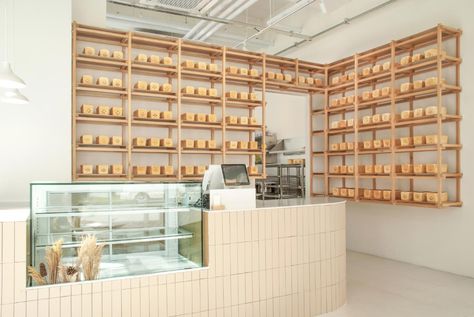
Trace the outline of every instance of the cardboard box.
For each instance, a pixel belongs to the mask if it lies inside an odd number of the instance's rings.
[[[101,164],[100,165],[96,165],[96,173],[100,175],[105,175],[109,174],[110,165]]]
[[[110,144],[116,146],[122,146],[123,142],[122,136],[112,136],[110,139]]]
[[[161,166],[161,174],[163,175],[170,176],[174,174],[174,167],[169,165],[164,165],[166,166]]]
[[[120,79],[114,78],[113,80],[112,78],[111,86],[117,88],[121,88],[122,86],[122,80]]]
[[[93,77],[90,75],[83,75],[81,78],[80,82],[81,84],[92,85],[93,83]]]
[[[154,82],[150,82],[147,87],[149,91],[157,92],[160,91],[160,87],[159,83]]]
[[[206,121],[210,123],[214,123],[217,122],[217,115],[215,114],[207,114],[206,117]]]
[[[343,106],[347,104],[347,98],[348,97],[344,96],[340,98],[339,99],[339,105]]]
[[[146,173],[149,175],[160,175],[161,173],[161,166],[157,165],[151,165],[153,166],[148,166],[147,169]]]
[[[135,61],[142,62],[147,62],[147,55],[145,54],[139,54],[135,57]]]
[[[305,84],[306,82],[306,78],[303,76],[298,76],[298,81],[297,79],[298,84]]]
[[[147,166],[133,166],[133,174],[136,175],[146,175],[147,173]]]
[[[102,77],[104,76],[100,77],[96,80],[96,84],[100,86],[109,86],[109,79],[106,77]]]
[[[80,108],[80,112],[83,114],[93,114],[94,112],[94,106],[89,104],[82,104]]]
[[[368,165],[364,165],[364,173],[367,174],[373,174],[374,172],[374,166],[370,164],[366,164]]]
[[[124,108],[116,106],[118,107],[111,107],[110,111],[110,115],[120,117],[124,116],[123,115],[123,109]]]
[[[314,78],[314,85],[317,86],[322,86],[323,84],[323,83],[322,79],[318,78]]]
[[[80,165],[80,173],[83,174],[88,175],[93,174],[93,167],[92,165],[82,164],[84,165]]]
[[[160,119],[165,120],[172,120],[172,115],[173,117],[172,111],[163,111],[162,113],[161,111],[161,115]]]
[[[133,146],[140,147],[145,147],[146,145],[146,138],[144,137],[137,137],[133,138]]]
[[[258,142],[256,141],[249,141],[249,149],[252,150],[258,150]]]
[[[331,129],[338,129],[339,127],[339,121],[335,121],[331,122]]]
[[[79,143],[82,144],[93,144],[93,136],[91,135],[82,135],[81,137],[80,135]]]
[[[109,136],[101,135],[96,137],[96,141],[95,143],[99,145],[108,145],[110,142],[110,138]]]
[[[160,140],[160,145],[161,147],[165,147],[169,148],[173,147],[173,139],[171,138],[164,138]]]
[[[173,61],[171,57],[166,56],[162,58],[162,64],[167,65],[172,65]]]
[[[153,147],[158,147],[160,146],[160,142],[161,142],[160,138],[152,137],[150,138],[148,138],[146,142],[146,146]]]
[[[111,173],[114,175],[119,175],[123,174],[123,166],[120,164],[113,164],[111,168]]]
[[[237,149],[238,143],[237,141],[226,141],[226,148],[229,149]]]
[[[156,64],[160,64],[161,60],[160,56],[156,55],[150,55],[147,60],[149,63]]]
[[[336,85],[340,83],[340,77],[338,76],[334,76],[336,77],[332,77],[331,82],[332,85]]]
[[[348,95],[347,98],[347,104],[353,104],[355,101],[355,96],[353,95]]]
[[[354,120],[355,119],[351,118],[346,120],[346,124],[348,128],[354,127]]]
[[[140,80],[136,82],[134,86],[135,89],[144,90],[146,90],[148,86],[147,82],[146,81],[142,81]]]
[[[147,113],[147,117],[151,119],[157,120],[160,119],[161,115],[161,112],[158,110],[149,110]]]
[[[142,108],[140,108],[136,109],[133,113],[134,117],[137,118],[147,118],[148,112],[147,110]]]
[[[198,149],[205,149],[206,147],[206,140],[200,139],[194,141],[194,147]]]
[[[95,48],[91,47],[84,47],[82,53],[85,55],[95,55]]]
[[[190,139],[183,139],[185,140],[181,140],[181,147],[186,149],[190,148],[194,148],[194,140]]]

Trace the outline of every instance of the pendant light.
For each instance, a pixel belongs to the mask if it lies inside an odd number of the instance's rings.
[[[3,43],[4,49],[4,61],[0,62],[0,88],[14,89],[18,89],[25,88],[26,86],[25,82],[18,76],[13,72],[11,65],[8,61],[7,55],[8,51],[7,49],[8,45],[7,46],[8,38],[8,33],[7,28],[8,30],[7,9],[8,4],[9,3],[5,2],[4,15],[4,39],[5,43]]]
[[[6,89],[2,88],[4,89],[0,89],[0,103],[4,103],[20,105],[24,105],[29,103],[29,99],[22,95],[18,89]]]

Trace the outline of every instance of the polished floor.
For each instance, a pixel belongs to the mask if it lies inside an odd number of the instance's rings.
[[[331,317],[409,317],[413,316],[420,317],[469,317],[474,316],[474,279],[437,271],[417,266],[353,252],[348,252],[348,303],[338,311],[325,315]]]

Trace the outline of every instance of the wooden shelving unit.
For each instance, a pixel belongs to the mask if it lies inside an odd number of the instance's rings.
[[[461,206],[461,169],[460,152],[462,148],[460,137],[460,122],[462,118],[460,110],[460,69],[461,59],[460,44],[461,30],[439,25],[434,28],[349,57],[327,65],[325,100],[323,106],[311,108],[312,122],[319,119],[323,122],[322,127],[311,128],[312,163],[317,159],[324,161],[324,169],[315,170],[312,166],[311,184],[316,181],[325,185],[311,190],[313,195],[333,195],[333,187],[354,189],[354,197],[346,197],[352,200],[358,201],[429,207],[444,207]],[[429,180],[429,185],[437,184],[435,188],[431,190],[440,196],[442,192],[449,192],[448,201],[426,202],[402,201],[399,196],[399,191],[426,192],[424,180]],[[396,166],[403,163],[409,164],[424,163],[436,164],[438,172],[430,174],[402,174],[396,171]],[[439,141],[434,144],[402,147],[397,145],[397,140],[402,137],[410,137],[429,134],[436,135]],[[403,93],[399,91],[401,83],[426,79],[433,76],[437,82],[433,86],[410,90]],[[436,114],[401,120],[400,115],[402,111],[411,111],[428,106],[436,106]],[[390,173],[380,175],[360,173],[359,168],[362,164],[374,165],[378,164],[391,165]],[[365,199],[361,194],[364,188],[390,191],[390,200]],[[390,148],[364,150],[360,142],[378,139],[390,139]],[[361,122],[364,116],[370,116],[389,112],[390,121],[364,125]],[[412,57],[428,49],[436,49],[437,53],[402,66],[401,59],[406,56]],[[354,165],[354,172],[350,174],[336,174],[329,172],[332,165]],[[365,92],[372,91],[384,87],[389,87],[390,91],[388,95],[361,99]],[[354,150],[331,151],[331,143],[354,142]],[[353,119],[353,127],[344,127],[337,129],[331,129],[332,121]],[[372,68],[378,64],[382,69],[375,73],[365,74],[368,67]],[[447,145],[440,142],[441,136],[446,134],[449,138]],[[343,105],[332,106],[334,99],[343,100]],[[441,166],[448,162],[448,172],[442,172]],[[349,104],[347,96],[358,96]],[[442,113],[442,107],[447,107],[447,114]],[[382,67],[385,62],[389,62],[389,68]],[[317,138],[322,146],[315,147]]]

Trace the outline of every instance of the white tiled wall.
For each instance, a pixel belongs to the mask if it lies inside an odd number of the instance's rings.
[[[119,279],[31,288],[26,288],[26,222],[5,222],[0,225],[1,264],[0,279],[1,316],[44,317],[108,316],[113,317],[128,316],[233,317],[265,316],[284,317],[314,316],[334,310],[344,304],[346,298],[345,211],[345,203],[328,205],[227,212],[204,213],[205,229],[209,233],[205,235],[206,256],[209,268],[181,272]]]

